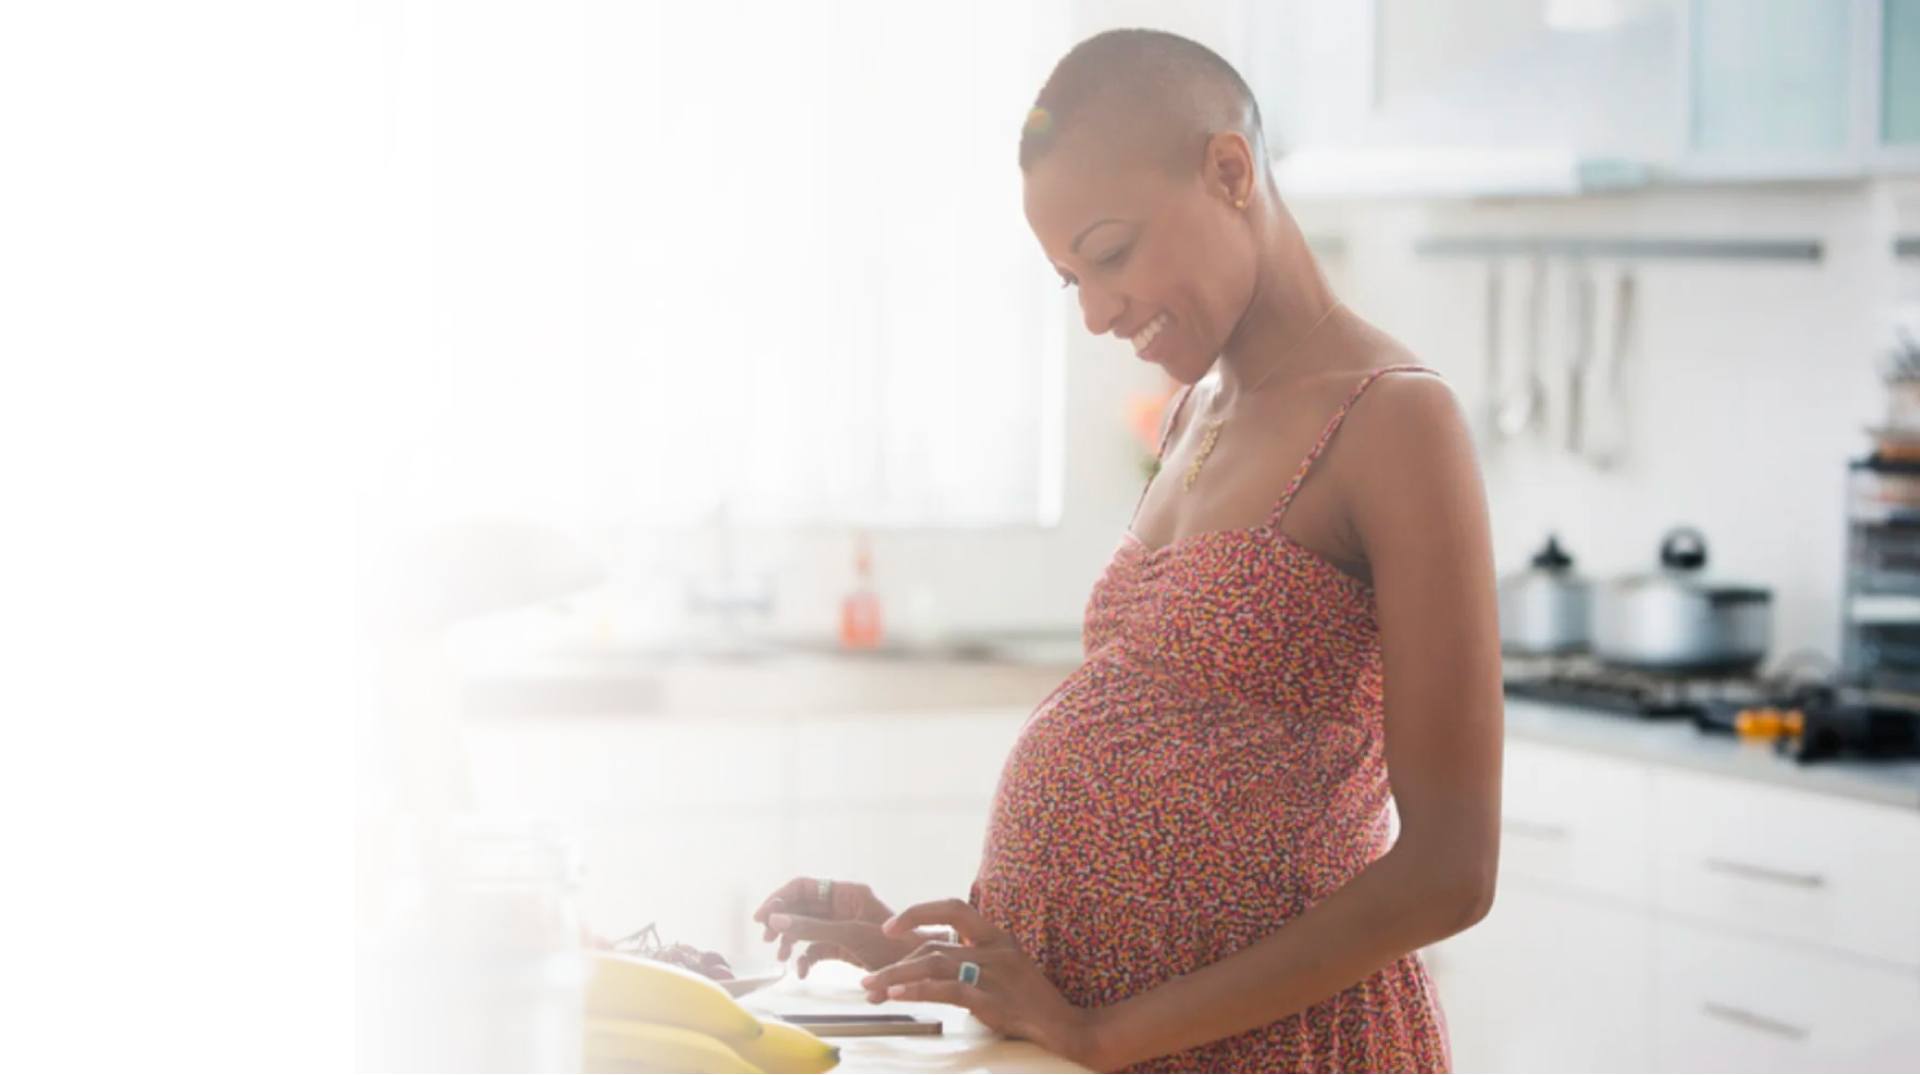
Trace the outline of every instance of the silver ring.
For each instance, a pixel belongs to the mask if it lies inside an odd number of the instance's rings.
[[[816,888],[818,899],[823,903],[830,905],[833,883],[830,879],[817,879]]]
[[[981,968],[976,962],[964,961],[959,965],[958,980],[963,984],[971,986],[977,985],[980,978]]]

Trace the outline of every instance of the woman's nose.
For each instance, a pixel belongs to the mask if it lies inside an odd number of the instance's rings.
[[[1109,332],[1126,305],[1123,301],[1097,287],[1089,287],[1083,281],[1077,289],[1085,324],[1089,333],[1097,336]]]

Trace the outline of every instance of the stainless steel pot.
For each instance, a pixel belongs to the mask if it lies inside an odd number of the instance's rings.
[[[1665,535],[1660,550],[1660,571],[1626,578],[1601,586],[1595,593],[1592,640],[1594,655],[1607,663],[1651,671],[1734,674],[1750,672],[1764,659],[1771,638],[1771,592],[1761,587],[1710,583],[1701,577],[1708,558],[1704,536],[1690,528],[1679,528]]]
[[[1499,596],[1500,629],[1503,652],[1519,655],[1560,655],[1584,651],[1589,645],[1590,583],[1574,574],[1572,558],[1561,548],[1555,536],[1550,535],[1545,546],[1532,559],[1530,568],[1501,581]]]

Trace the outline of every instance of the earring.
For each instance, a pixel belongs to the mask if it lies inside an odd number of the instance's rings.
[[[1247,202],[1245,198],[1241,198],[1234,202],[1236,209],[1244,210],[1246,208]]]

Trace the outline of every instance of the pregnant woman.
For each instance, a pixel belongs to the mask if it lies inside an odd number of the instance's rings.
[[[982,858],[969,897],[892,911],[861,884],[800,878],[782,887],[755,913],[785,955],[802,943],[801,967],[836,958],[866,967],[868,996],[959,1004],[993,1027],[1096,1069],[1147,1071],[1439,1071],[1450,1063],[1444,1017],[1417,950],[1469,926],[1488,913],[1496,876],[1502,711],[1493,570],[1483,489],[1466,423],[1447,385],[1335,298],[1272,182],[1258,111],[1244,81],[1215,53],[1176,35],[1131,29],[1094,36],[1064,56],[1041,91],[1019,142],[1027,218],[1045,254],[1078,297],[1088,331],[1117,335],[1184,384],[1161,431],[1160,463],[1085,608],[1084,663],[1041,703],[1022,728],[1000,778]]]

